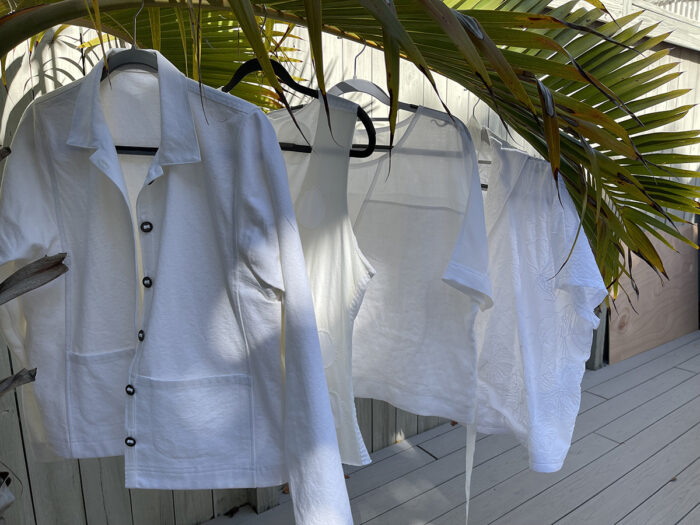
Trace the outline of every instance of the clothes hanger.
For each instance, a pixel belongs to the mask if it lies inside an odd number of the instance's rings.
[[[374,83],[357,77],[357,61],[367,47],[366,41],[362,49],[354,59],[353,78],[339,82],[328,91],[329,94],[337,96],[355,92],[367,94],[371,96],[388,107],[391,103],[389,95],[380,87]],[[399,102],[398,106],[400,110],[414,112],[418,109],[418,105]],[[384,120],[388,120],[388,118],[375,118],[374,121]]]
[[[477,155],[477,161],[479,165],[488,165],[492,164],[492,160],[478,159],[479,148],[476,147],[476,144],[483,144],[490,145],[490,140],[488,128],[483,127],[475,117],[475,109],[482,100],[477,98],[477,102],[473,105],[472,114],[466,126],[471,136],[473,141],[476,141],[475,147]],[[482,190],[488,190],[488,184],[481,183]]]
[[[157,57],[153,52],[137,48],[136,41],[136,36],[137,18],[145,4],[145,0],[143,0],[133,19],[133,38],[131,48],[115,53],[110,54],[105,60],[106,64],[103,68],[101,76],[101,81],[108,77],[110,72],[123,67],[127,67],[145,70],[151,72],[158,73]],[[130,146],[115,145],[118,154],[144,155],[155,155],[159,149],[154,147]]]
[[[358,107],[357,114],[358,118],[364,126],[368,136],[368,145],[353,145],[354,148],[350,150],[349,156],[357,158],[365,158],[370,156],[374,151],[376,147],[376,133],[371,119],[367,113],[362,108]],[[276,60],[270,59],[274,71],[280,82],[298,92],[313,98],[318,98],[320,93],[316,90],[302,85],[295,81],[287,70]],[[257,58],[246,61],[238,68],[229,82],[221,88],[222,91],[229,92],[246,76],[254,72],[263,70],[259,60]],[[310,145],[300,145],[288,143],[280,143],[281,149],[287,151],[293,151],[309,153],[313,150]],[[355,149],[355,147],[360,148],[364,149]]]
[[[353,75],[352,79],[347,79],[338,83],[331,88],[328,93],[335,96],[339,96],[350,93],[361,93],[366,94],[374,98],[386,106],[390,106],[391,102],[389,95],[383,89],[373,82],[363,79],[357,78],[357,62],[359,58],[365,50],[367,46],[365,41],[363,47],[354,59]],[[415,113],[419,107],[418,105],[399,102],[398,105],[399,110]],[[391,150],[394,146],[384,145],[376,145],[375,150]],[[389,117],[380,117],[372,119],[374,121],[388,121]]]

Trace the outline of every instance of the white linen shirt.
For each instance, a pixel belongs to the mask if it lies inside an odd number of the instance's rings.
[[[189,489],[269,486],[289,481],[298,525],[352,524],[322,362],[310,292],[283,159],[271,124],[255,106],[187,79],[158,53],[158,74],[122,69],[101,83],[102,61],[84,78],[36,100],[23,115],[5,169],[0,199],[0,260],[3,275],[45,254],[67,252],[68,274],[1,307],[0,321],[4,337],[25,366],[38,368],[37,379],[26,399],[30,420],[32,440],[43,451],[67,458],[125,455],[127,488]],[[114,144],[160,147],[155,157],[117,156]]]
[[[569,448],[580,403],[581,382],[591,346],[593,330],[600,323],[593,310],[604,300],[607,293],[590,247],[583,231],[576,237],[580,221],[576,206],[561,179],[557,190],[548,161],[534,158],[492,136],[489,146],[479,148],[481,155],[490,155],[492,162],[488,170],[488,189],[485,202],[486,223],[489,246],[489,269],[493,277],[493,308],[477,315],[476,330],[479,349],[478,388],[478,431],[486,433],[513,433],[529,451],[530,468],[539,472],[554,472],[561,468]],[[482,133],[472,133],[480,141]]]
[[[352,374],[356,396],[378,399],[419,415],[444,417],[468,424],[473,423],[475,415],[477,356],[474,322],[478,310],[492,306],[488,266],[488,251],[476,153],[468,132],[462,123],[443,113],[420,106],[416,112],[397,124],[393,151],[377,151],[369,159],[351,159],[348,186],[348,198],[350,214],[359,245],[376,272],[366,293],[354,326]],[[377,130],[377,143],[389,144],[389,126]],[[359,131],[357,142],[366,142],[366,136]]]

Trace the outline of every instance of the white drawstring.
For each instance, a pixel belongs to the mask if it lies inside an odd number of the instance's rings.
[[[473,424],[465,425],[466,429],[466,449],[465,472],[465,493],[466,497],[465,512],[465,525],[468,523],[470,496],[471,478],[474,462],[476,436],[477,434],[477,427],[476,420]]]

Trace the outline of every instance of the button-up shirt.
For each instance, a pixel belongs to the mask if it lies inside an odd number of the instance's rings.
[[[184,489],[270,486],[289,481],[298,524],[352,524],[325,379],[308,282],[283,160],[274,131],[262,112],[253,105],[190,80],[157,53],[158,74],[130,69],[116,71],[101,82],[102,61],[84,78],[40,98],[27,109],[16,132],[4,173],[0,201],[0,277],[45,254],[67,252],[68,274],[1,307],[0,326],[9,345],[25,365],[38,368],[36,383],[25,393],[25,411],[36,451],[68,458],[125,455],[126,487]],[[114,144],[158,147],[155,157],[118,155]]]

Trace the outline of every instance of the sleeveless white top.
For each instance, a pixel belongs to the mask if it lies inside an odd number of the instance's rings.
[[[354,320],[374,270],[359,249],[348,214],[347,197],[347,182],[350,150],[357,117],[357,105],[341,98],[328,95],[331,129],[322,99],[315,100],[294,113],[296,120],[312,148],[312,153],[284,151],[291,193],[300,233],[312,294],[323,359],[342,461],[351,465],[364,465],[371,461],[358,427],[352,385],[352,336]],[[268,114],[280,142],[307,144],[285,109]]]

